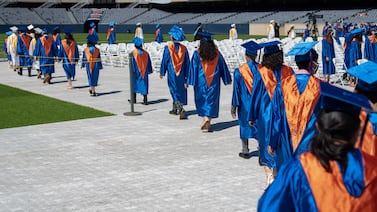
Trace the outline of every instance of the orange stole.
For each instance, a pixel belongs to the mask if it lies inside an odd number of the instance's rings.
[[[71,64],[72,64],[74,59],[75,49],[76,43],[73,41],[71,41],[70,46],[68,43],[66,39],[62,40],[62,45],[68,57],[68,59],[70,63]]]
[[[94,66],[97,61],[99,54],[100,53],[98,48],[95,48],[93,54],[91,54],[89,49],[88,47],[84,49],[85,53],[88,63],[89,61],[90,69],[90,73],[92,73],[94,68]]]
[[[377,193],[377,180],[376,182],[377,171],[374,167],[376,166],[377,162],[373,157],[363,153],[364,167],[364,179],[366,187],[362,195],[358,198],[351,196],[348,192],[343,182],[339,167],[335,161],[330,161],[330,166],[332,170],[332,173],[327,173],[316,157],[311,153],[309,152],[299,156],[299,158],[311,189],[318,211],[366,211],[371,212],[376,211],[377,205],[377,201],[375,201],[375,196]],[[368,167],[364,165],[368,163]],[[374,182],[369,180],[374,179]]]
[[[41,42],[45,52],[46,56],[47,58],[49,54],[52,46],[52,38],[48,37],[44,37],[44,36],[40,38]]]
[[[113,28],[108,28],[107,33],[106,39],[108,40],[110,37],[110,35],[113,30]]]
[[[365,132],[362,144],[361,150],[373,156],[377,156],[377,137],[374,133],[372,124],[368,121],[367,123],[367,127]],[[363,129],[366,117],[366,112],[363,110],[362,109],[359,116],[360,122],[360,130],[362,130]],[[358,141],[355,145],[358,149],[360,146],[360,135]]]
[[[240,73],[242,77],[249,92],[250,95],[252,91],[253,78],[253,75],[248,65],[248,64],[244,63],[246,64],[242,64],[239,68]]]
[[[168,46],[169,51],[172,61],[173,66],[175,71],[176,76],[178,76],[180,73],[182,65],[184,61],[185,51],[186,53],[186,47],[182,45],[179,45],[179,48],[177,53],[175,50],[175,44],[173,43],[169,43]]]
[[[266,67],[260,65],[259,68],[260,73],[263,81],[267,90],[270,99],[272,99],[277,83],[277,81],[273,72],[273,70],[269,69]],[[291,68],[287,66],[283,65],[282,67],[281,80],[282,80],[293,74],[293,72]]]
[[[296,79],[295,75],[293,75],[282,81],[282,91],[286,113],[287,120],[289,125],[290,131],[292,138],[292,143],[293,151],[295,151],[298,145],[302,138],[304,132],[312,114],[318,100],[320,96],[320,89],[319,80],[311,76],[303,93],[300,96],[299,90],[296,83]]]
[[[144,79],[145,74],[147,65],[148,63],[148,54],[144,49],[142,55],[139,54],[137,49],[134,49],[133,52],[132,52],[137,64],[136,64],[143,79]]]
[[[27,49],[28,50],[29,50],[31,39],[32,38],[27,35],[23,34],[21,34],[20,37]]]
[[[204,71],[204,75],[205,75],[208,87],[210,87],[212,83],[214,75],[215,70],[217,66],[219,56],[219,52],[217,50],[216,55],[216,57],[211,61],[200,61],[202,62],[202,66]]]

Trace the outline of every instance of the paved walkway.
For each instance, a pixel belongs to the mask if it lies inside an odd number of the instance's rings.
[[[107,66],[100,74],[99,86],[97,87],[98,97],[89,97],[86,75],[84,69],[77,69],[77,80],[73,82],[74,90],[67,90],[64,74],[60,64],[56,65],[56,72],[51,85],[45,85],[35,77],[19,76],[13,71],[8,70],[6,62],[0,62],[0,83],[24,89],[33,92],[114,113],[114,116],[38,125],[0,130],[0,211],[152,211],[255,211],[258,200],[263,191],[265,179],[263,168],[258,165],[257,156],[247,160],[237,157],[241,147],[237,122],[230,117],[230,106],[232,86],[223,86],[221,96],[220,117],[213,120],[214,133],[202,133],[199,128],[201,120],[195,112],[192,87],[189,91],[189,105],[185,107],[189,115],[187,120],[178,120],[177,116],[168,115],[172,104],[165,77],[162,81],[157,73],[150,75],[150,86],[149,105],[135,104],[135,111],[141,112],[142,116],[124,116],[123,112],[130,112],[130,106],[127,101],[129,97],[129,80],[127,68],[114,68]],[[252,142],[251,150],[255,151],[257,147],[256,142]],[[138,101],[143,98],[138,95]]]

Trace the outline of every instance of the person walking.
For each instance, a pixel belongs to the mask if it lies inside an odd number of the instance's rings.
[[[185,36],[183,30],[178,27],[179,26],[174,25],[168,33],[171,36],[172,42],[170,42],[164,47],[163,56],[160,68],[160,77],[161,79],[167,74],[169,90],[173,101],[173,106],[171,111],[168,113],[174,115],[179,115],[179,119],[185,119],[185,111],[183,107],[185,105],[187,105],[187,88],[186,82],[190,65],[190,60],[188,51],[186,47],[179,42],[185,40]]]
[[[68,82],[67,87],[68,89],[72,89],[72,82],[75,78],[76,72],[76,64],[78,63],[79,59],[79,52],[77,44],[74,38],[73,39],[72,31],[66,28],[65,32],[65,36],[63,40],[61,42],[62,46],[58,54],[59,60],[63,61],[63,67]]]

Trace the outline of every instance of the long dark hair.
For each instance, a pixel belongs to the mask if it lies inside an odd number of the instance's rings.
[[[261,65],[273,70],[280,68],[283,66],[284,59],[283,50],[278,50],[280,51],[270,54],[263,55],[263,59]]]
[[[200,41],[199,54],[200,56],[203,61],[212,61],[217,55],[217,48],[213,40],[206,41],[202,40]]]
[[[315,155],[322,165],[327,172],[331,172],[330,161],[335,160],[339,162],[341,166],[341,171],[344,173],[347,168],[348,162],[347,157],[347,153],[354,150],[354,146],[357,140],[358,131],[360,126],[360,121],[358,116],[339,111],[333,111],[321,110],[317,117],[317,123],[318,133],[313,137],[311,147],[311,152]]]

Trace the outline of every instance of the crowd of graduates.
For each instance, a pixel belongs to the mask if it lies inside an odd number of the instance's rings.
[[[190,59],[186,46],[181,43],[185,38],[184,30],[175,24],[168,33],[171,38],[164,49],[159,72],[161,79],[166,77],[173,104],[169,114],[178,115],[180,119],[185,119],[184,105],[187,105],[187,89],[192,85],[197,115],[203,118],[200,128],[203,132],[211,132],[211,120],[219,116],[219,110],[221,81],[226,85],[233,83],[230,115],[239,122],[239,135],[242,147],[239,156],[246,159],[251,157],[249,146],[249,139],[253,138],[257,140],[259,148],[259,164],[264,167],[266,178],[265,192],[259,200],[258,211],[374,211],[377,207],[377,202],[373,200],[377,192],[377,160],[376,155],[377,115],[375,115],[377,99],[376,27],[371,26],[359,28],[354,25],[346,25],[344,33],[345,59],[348,74],[354,79],[354,93],[330,84],[328,78],[323,80],[316,77],[319,56],[314,47],[319,42],[307,40],[299,43],[288,52],[283,52],[280,41],[275,38],[261,44],[251,40],[244,43],[246,63],[234,70],[232,77],[224,58],[215,44],[211,33],[200,30],[195,31],[200,37],[200,43]],[[30,25],[26,28],[13,26],[6,45],[10,58],[12,69],[22,75],[22,67],[27,67],[29,75],[33,64],[45,83],[51,83],[55,60],[61,61],[68,81],[68,87],[72,88],[72,81],[75,76],[75,67],[79,58],[76,42],[69,30],[64,31],[65,37],[60,40],[60,30],[55,28],[50,38],[48,29],[41,30]],[[143,47],[144,41],[142,26],[139,22],[133,41],[135,47],[132,51],[133,93],[135,103],[137,93],[143,95],[143,104],[148,105],[149,76],[153,71],[149,54]],[[84,50],[81,67],[86,67],[91,96],[95,96],[99,73],[102,68],[100,52],[95,45],[98,41],[94,22],[88,31],[87,46]],[[322,49],[323,72],[328,76],[336,72],[332,60],[335,56],[333,42],[342,42],[341,36],[334,37],[334,31],[330,25],[326,25],[323,32]],[[298,70],[294,70],[284,63],[284,54],[294,57]],[[370,61],[357,65],[357,60],[362,58],[360,47],[363,35],[365,35],[364,57]],[[107,39],[115,41],[115,37],[112,23],[109,27]],[[159,38],[159,26],[156,26],[156,43]]]

